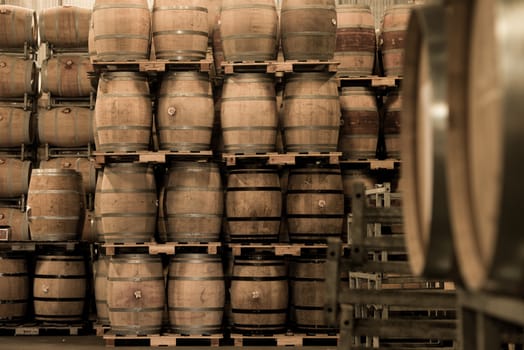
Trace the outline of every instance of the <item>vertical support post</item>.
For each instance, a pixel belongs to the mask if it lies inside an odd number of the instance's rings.
[[[328,241],[325,281],[325,315],[328,326],[337,326],[338,298],[340,279],[340,270],[339,263],[341,255],[341,244],[339,239],[330,238]]]
[[[359,182],[353,185],[353,189],[352,208],[353,212],[352,223],[352,245],[353,247],[351,252],[352,260],[358,264],[362,264],[365,262],[366,254],[363,244],[367,230],[366,229],[365,211],[366,201],[364,184]]]
[[[340,330],[338,346],[338,350],[348,350],[352,349],[353,345],[354,331],[353,333],[354,325],[354,309],[353,305],[347,304],[341,304],[340,323]]]

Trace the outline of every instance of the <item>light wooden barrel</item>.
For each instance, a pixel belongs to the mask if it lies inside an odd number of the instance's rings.
[[[289,237],[292,242],[309,241],[325,242],[328,237],[341,237],[344,214],[344,196],[342,180],[340,169],[333,167],[319,168],[321,167],[313,167],[291,169],[289,176],[286,202]]]
[[[98,59],[103,61],[120,60],[124,61],[128,60],[147,59],[149,56],[150,44],[151,16],[147,0],[131,0],[124,2],[113,0],[96,0],[93,9],[93,17],[94,39]]]
[[[38,127],[39,143],[43,144],[47,143],[51,146],[68,148],[81,147],[85,147],[89,144],[94,144],[94,136],[93,123],[94,113],[91,109],[82,107],[69,106],[49,109],[40,108],[38,116]]]
[[[90,79],[88,77],[88,72],[93,72],[93,67],[88,56],[70,55],[61,55],[45,60],[42,64],[41,74],[42,92],[48,92],[55,96],[66,97],[80,97],[89,96],[93,90]]]
[[[90,60],[94,61],[97,59],[96,54],[97,54],[96,49],[95,39],[94,36],[95,36],[94,31],[93,16],[91,16],[90,24],[89,28],[88,37],[88,52],[90,59]]]
[[[26,94],[30,95],[34,94],[34,89],[36,81],[35,76],[35,63],[31,60],[26,60],[20,57],[3,55],[0,55],[0,97],[5,98],[17,98],[22,97]]]
[[[98,137],[97,151],[135,151],[148,150],[150,142],[152,123],[152,109],[147,76],[132,72],[113,72],[102,74],[99,82],[95,112],[95,131]]]
[[[221,333],[225,296],[225,286],[224,275],[221,257],[217,255],[197,254],[179,254],[172,258],[169,267],[167,295],[170,325],[171,330],[178,334],[192,334],[196,335]]]
[[[273,169],[236,169],[229,172],[227,184],[226,203],[226,216],[229,234],[232,242],[273,242],[278,241],[282,210],[282,196],[278,172]]]
[[[32,144],[34,137],[34,131],[32,113],[31,111],[26,111],[20,108],[4,107],[0,107],[0,147],[20,147],[22,144],[27,145]]]
[[[287,326],[288,302],[288,284],[287,269],[283,259],[272,256],[267,257],[260,254],[250,256],[236,257],[234,263],[230,290],[233,324],[233,330],[242,333],[280,333],[285,331]]]
[[[0,227],[8,227],[10,230],[8,238],[9,241],[25,241],[29,240],[29,228],[26,213],[21,210],[17,208],[0,208]]]
[[[33,289],[34,311],[35,320],[56,323],[71,323],[77,321],[83,321],[85,318],[85,306],[87,294],[87,285],[86,266],[85,257],[78,255],[60,255],[41,255],[37,256],[34,278]]]
[[[84,221],[85,209],[85,194],[82,184],[82,178],[81,174],[72,169],[35,169],[32,171],[27,200],[28,215],[31,239],[37,241],[65,241],[78,239],[81,232]]]
[[[107,302],[107,292],[108,272],[109,262],[110,260],[108,256],[99,256],[98,259],[93,262],[94,282],[94,295],[96,307],[97,323],[104,325],[109,325],[109,312]]]
[[[212,163],[184,162],[176,162],[171,165],[169,169],[164,205],[165,214],[167,219],[167,239],[171,242],[211,242],[220,240],[221,225],[223,213],[223,191],[220,173],[218,166]]]
[[[337,15],[334,0],[282,0],[281,21],[281,33],[283,54],[286,60],[300,60],[313,59],[328,60],[333,59],[336,45]]]
[[[131,242],[139,243],[151,241],[155,234],[157,211],[157,200],[155,180],[152,167],[146,164],[130,163],[113,163],[105,166],[100,189],[96,194],[99,212],[101,229],[105,242],[116,242],[120,243]]]
[[[23,161],[13,158],[0,158],[0,198],[12,198],[19,197],[23,194],[27,194],[29,186],[29,182],[31,170],[31,162],[27,161]]]
[[[225,60],[230,61],[238,61],[253,60],[257,61],[272,60],[276,59],[278,46],[277,37],[278,18],[274,0],[223,0],[220,15],[220,28],[222,44]]]
[[[29,47],[34,47],[36,44],[36,16],[35,11],[24,7],[8,5],[0,5],[0,48],[5,49],[16,49],[23,50],[25,45]]]
[[[82,185],[85,193],[95,193],[95,189],[97,177],[96,172],[95,163],[92,159],[84,158],[64,157],[59,158],[53,158],[46,161],[41,161],[39,167],[42,169],[71,169],[77,171],[82,177]]]
[[[91,9],[84,8],[76,6],[60,6],[42,10],[39,15],[39,33],[41,42],[46,42],[51,45],[54,49],[71,48],[86,48],[88,44],[89,25],[91,17]]]
[[[381,35],[381,49],[384,74],[387,76],[396,76],[403,75],[405,43],[409,18],[413,5],[394,5],[386,9],[382,20]]]
[[[400,145],[401,126],[403,102],[403,95],[398,91],[392,91],[386,97],[384,105],[384,118],[383,125],[385,145],[387,156],[389,158],[393,158],[400,159],[401,143]]]
[[[233,153],[246,153],[271,152],[275,151],[278,121],[274,83],[273,79],[264,74],[252,73],[242,73],[227,77],[223,87],[221,103],[221,125],[225,151]]]
[[[152,17],[152,33],[156,57],[161,59],[176,60],[199,60],[205,58],[207,50],[209,33],[208,12],[207,5],[208,1],[204,0],[194,0],[190,1],[180,0],[155,0],[154,3]]]
[[[376,50],[376,35],[375,30],[374,17],[368,5],[337,5],[337,20],[336,47],[334,57],[335,61],[339,61],[340,65],[336,68],[338,73],[356,76],[365,76],[373,74]]]
[[[342,152],[344,157],[348,159],[369,159],[376,158],[377,143],[379,134],[379,114],[377,108],[377,101],[374,91],[366,87],[343,87],[340,94],[340,102],[342,114],[342,127],[341,125],[338,147],[338,151]]]
[[[11,323],[23,321],[27,318],[28,303],[30,292],[30,281],[27,257],[10,253],[2,253],[0,256],[0,323]]]
[[[453,244],[450,215],[448,211],[448,179],[446,175],[446,155],[449,150],[447,141],[449,130],[448,99],[448,79],[446,73],[448,62],[445,20],[446,16],[443,6],[432,5],[413,9],[407,32],[405,58],[406,56],[405,78],[403,82],[404,103],[401,121],[403,128],[401,136],[403,194],[404,225],[409,261],[413,274],[431,278],[441,278],[459,277]]]
[[[165,283],[163,273],[162,262],[160,258],[142,254],[127,255],[122,254],[112,256],[108,268],[107,293],[107,301],[111,330],[118,335],[146,335],[159,334],[162,326],[162,316],[165,304]]]
[[[337,83],[329,74],[319,73],[300,73],[292,75],[286,82],[283,101],[283,114],[282,118],[284,144],[286,152],[336,152],[339,134],[341,113]]]
[[[209,150],[211,141],[214,115],[213,95],[211,83],[207,74],[195,72],[169,72],[164,75],[158,96],[158,106],[156,116],[157,129],[159,134],[160,150],[196,151]]]

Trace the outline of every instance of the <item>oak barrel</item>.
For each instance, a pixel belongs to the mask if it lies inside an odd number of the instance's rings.
[[[334,0],[282,0],[281,19],[281,36],[283,53],[286,60],[306,60],[311,59],[328,60],[333,59],[336,45],[337,15]]]
[[[4,55],[0,55],[0,98],[17,98],[24,97],[24,94],[33,95],[35,91],[36,80],[35,75],[35,63],[31,60],[26,60],[21,57]]]
[[[379,133],[379,114],[377,108],[377,101],[374,91],[366,87],[342,87],[340,95],[340,102],[342,114],[342,124],[339,138],[338,149],[346,159],[371,159],[376,158],[377,144]]]
[[[225,151],[233,153],[243,153],[274,152],[276,145],[276,138],[278,123],[275,88],[273,79],[264,74],[254,73],[243,73],[227,77],[223,87],[221,103],[221,125]]]
[[[255,333],[280,333],[285,331],[288,311],[288,281],[286,264],[282,258],[260,254],[236,257],[233,266],[233,274],[231,279],[230,296],[231,300],[233,328],[237,332],[250,334]]]
[[[221,333],[225,296],[225,286],[224,275],[221,257],[217,255],[197,254],[178,254],[172,258],[169,267],[167,294],[170,325],[171,330],[177,334],[192,334],[196,335]]]
[[[27,194],[29,187],[29,183],[31,171],[31,161],[24,161],[14,158],[0,158],[0,198],[12,198],[19,197],[23,194]]]
[[[93,9],[93,20],[94,40],[98,59],[106,61],[117,60],[122,61],[144,59],[149,59],[151,22],[151,15],[147,0],[130,0],[123,2],[115,0],[96,0]]]
[[[408,22],[413,5],[406,4],[402,5],[394,5],[386,9],[386,10],[382,19],[381,30],[381,51],[384,74],[387,76],[396,76],[403,75],[405,45]]]
[[[88,96],[94,91],[87,73],[93,71],[93,67],[88,56],[70,55],[60,55],[46,60],[42,63],[41,74],[41,85],[42,91],[50,93],[54,96],[67,97],[83,97]]]
[[[20,108],[6,107],[0,107],[0,147],[21,147],[22,144],[27,145],[32,144],[34,137],[34,131],[32,113],[31,111],[26,111]]]
[[[294,242],[307,241],[314,241],[325,242],[328,237],[341,237],[344,214],[344,194],[341,173],[339,167],[323,167],[311,166],[309,167],[291,169],[289,176],[286,201],[287,219],[290,240]]]
[[[0,323],[20,322],[27,318],[28,303],[30,292],[30,281],[27,257],[5,252],[0,255]]]
[[[36,15],[35,11],[24,7],[8,5],[0,5],[0,48],[5,49],[15,49],[24,50],[24,46],[26,45],[30,48],[36,46]]]
[[[232,242],[273,242],[278,241],[282,210],[282,196],[279,177],[277,170],[271,169],[248,168],[231,170],[228,175],[226,199],[226,216],[229,235]]]
[[[76,171],[81,174],[82,178],[82,185],[85,193],[95,193],[95,189],[97,177],[96,172],[95,164],[94,160],[86,158],[61,157],[59,158],[52,158],[45,161],[41,161],[39,167],[42,169],[71,169]]]
[[[146,335],[159,334],[162,326],[162,316],[165,304],[165,285],[161,257],[155,257],[144,254],[119,254],[111,257],[108,268],[107,293],[107,301],[111,330],[118,335]]]
[[[148,150],[150,142],[153,119],[151,101],[147,76],[133,72],[110,72],[102,74],[98,85],[97,102],[95,108],[95,131],[98,137],[97,151],[137,151]]]
[[[223,213],[223,190],[219,167],[213,163],[187,162],[175,162],[169,167],[164,204],[164,211],[166,216],[167,238],[169,242],[211,242],[220,240],[221,225]]]
[[[109,312],[107,302],[107,293],[108,271],[109,263],[110,259],[108,256],[100,255],[97,260],[93,261],[94,283],[94,295],[96,307],[97,322],[102,325],[109,325]]]
[[[253,60],[257,61],[272,60],[276,59],[278,45],[277,36],[278,20],[276,7],[274,0],[223,0],[220,15],[220,31],[223,51],[225,60],[230,61],[240,61]]]
[[[389,158],[393,158],[400,159],[401,143],[400,145],[401,126],[403,102],[403,95],[398,91],[392,91],[385,97],[384,108],[384,116],[383,125],[385,145],[387,156]]]
[[[42,10],[39,15],[39,29],[40,41],[48,43],[57,51],[64,48],[68,49],[75,48],[86,48],[88,44],[89,25],[91,17],[91,9],[84,8],[76,6],[59,6]]]
[[[35,169],[32,171],[27,200],[28,215],[31,239],[37,241],[65,241],[78,239],[81,232],[84,221],[85,209],[85,193],[83,189],[81,174],[72,169]]]
[[[33,295],[35,320],[56,323],[69,323],[85,320],[85,308],[87,293],[86,261],[84,257],[80,255],[38,255],[36,261],[33,288]]]
[[[163,78],[158,97],[158,106],[156,116],[157,129],[159,134],[160,150],[196,151],[209,150],[210,146],[213,124],[214,114],[213,95],[211,83],[207,74],[195,72],[167,72]]]
[[[29,235],[29,228],[26,213],[18,208],[10,208],[6,207],[4,208],[0,208],[0,227],[4,228],[7,227],[10,229],[9,232],[8,240],[13,241],[25,241],[30,240]]]
[[[337,68],[337,72],[342,75],[361,76],[367,76],[373,73],[376,51],[376,38],[374,18],[369,5],[337,5],[337,20],[336,47],[334,55],[335,62],[339,60],[340,64]]]
[[[90,144],[94,144],[94,136],[93,123],[94,113],[91,109],[83,107],[68,106],[64,107],[59,107],[48,109],[40,108],[38,115],[38,132],[40,144],[48,144],[51,146],[68,148],[85,147]]]
[[[284,144],[286,152],[336,152],[339,134],[341,112],[337,84],[330,74],[320,73],[298,73],[292,75],[286,82],[284,93],[282,119]]]
[[[205,58],[207,50],[209,33],[208,12],[207,5],[208,1],[202,0],[194,0],[190,1],[180,0],[155,0],[153,5],[152,22],[152,33],[156,58],[172,60],[200,60]]]
[[[119,243],[132,242],[138,243],[147,242],[153,239],[156,227],[157,205],[156,185],[152,167],[147,164],[133,163],[114,163],[105,165],[100,189],[96,194],[100,219],[100,229],[106,242],[115,242]]]

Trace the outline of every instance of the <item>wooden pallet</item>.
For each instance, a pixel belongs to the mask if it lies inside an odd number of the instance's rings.
[[[57,107],[84,107],[94,109],[95,105],[95,94],[91,92],[90,96],[80,97],[67,97],[55,96],[48,92],[42,92],[42,93],[38,100],[38,106],[49,109]]]
[[[86,333],[86,326],[82,324],[74,325],[54,325],[38,324],[25,324],[13,326],[6,326],[0,325],[0,335],[28,336],[33,335],[33,336],[44,335],[53,335],[74,336]]]
[[[94,159],[97,164],[104,164],[112,162],[127,162],[150,163],[166,163],[171,158],[178,158],[183,159],[190,158],[194,160],[206,159],[213,156],[213,152],[209,150],[207,151],[159,151],[155,152],[151,151],[129,152],[93,152]]]
[[[336,346],[338,343],[338,335],[319,334],[315,335],[299,334],[288,334],[264,335],[253,335],[231,334],[231,339],[233,339],[235,347],[252,346],[295,346],[324,345]]]
[[[327,244],[321,243],[310,244],[302,243],[227,243],[227,247],[231,248],[233,256],[239,256],[250,251],[269,251],[278,256],[302,256],[306,251],[310,250],[327,249]],[[348,245],[341,247],[344,251],[349,249]]]
[[[389,170],[393,170],[398,168],[402,164],[401,160],[397,159],[386,159],[382,160],[376,159],[353,159],[355,160],[349,159],[350,160],[345,159],[341,159],[339,162],[341,166],[349,166],[353,165],[364,166],[368,166],[372,170],[384,169]]]
[[[25,93],[23,97],[17,98],[0,98],[0,107],[5,107],[20,108],[27,111],[32,109],[33,104],[36,99],[36,97],[32,95]]]
[[[217,254],[222,244],[221,242],[190,242],[186,243],[178,242],[162,243],[146,242],[144,243],[106,243],[102,244],[102,247],[105,251],[105,255],[109,255],[109,256],[117,254],[122,250],[134,250],[152,255],[164,254],[169,255],[177,254],[177,251],[183,250],[184,251],[191,250],[213,255]]]
[[[294,165],[301,160],[322,160],[330,164],[339,164],[339,159],[342,154],[341,152],[289,152],[284,154],[274,153],[246,154],[238,154],[226,153],[222,154],[222,158],[226,163],[227,166],[235,166],[239,160],[246,161],[253,160],[263,161],[268,165]]]
[[[402,81],[402,77],[398,76],[390,76],[386,77],[374,76],[353,76],[343,73],[338,73],[337,78],[340,87],[349,86],[366,86],[378,88],[378,87],[387,88],[396,87],[400,86]]]
[[[189,336],[173,334],[165,335],[130,336],[121,336],[109,334],[105,334],[103,338],[107,347],[113,347],[127,345],[158,347],[165,347],[189,345],[193,345],[217,347],[220,345],[220,341],[225,337],[221,334],[205,335],[191,335]]]
[[[302,72],[328,72],[333,73],[337,71],[337,67],[341,62],[328,60],[315,60],[279,60],[257,61],[228,61],[222,62],[221,66],[223,67],[224,74],[232,74],[240,72],[260,72],[273,74],[277,77],[282,77],[285,73]]]
[[[93,325],[93,329],[95,332],[96,336],[103,336],[108,332],[109,332],[111,328],[110,325],[105,325],[97,323]]]
[[[0,251],[23,252],[33,252],[43,250],[55,249],[70,252],[74,251],[82,247],[87,247],[87,243],[80,241],[49,242],[39,241],[0,241]]]

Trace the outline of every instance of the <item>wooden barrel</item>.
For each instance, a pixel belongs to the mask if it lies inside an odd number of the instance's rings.
[[[152,30],[154,47],[156,57],[161,59],[176,60],[200,60],[206,57],[209,33],[208,12],[207,5],[208,1],[204,0],[194,0],[190,1],[178,0],[155,0],[154,3],[152,17]]]
[[[277,37],[278,18],[274,0],[223,0],[220,15],[220,28],[222,44],[225,60],[230,61],[238,61],[253,60],[257,61],[272,60],[276,59],[278,46]]]
[[[130,255],[122,254],[112,256],[108,268],[107,293],[107,301],[111,330],[118,335],[151,335],[160,333],[162,325],[162,316],[165,304],[165,283],[163,273],[162,262],[160,258],[143,254]]]
[[[29,47],[35,47],[36,43],[36,16],[35,11],[24,7],[8,5],[0,5],[0,48],[5,49],[16,49],[23,50],[25,45]]]
[[[25,320],[27,316],[30,282],[27,257],[5,252],[0,255],[0,323],[6,323],[19,322]]]
[[[9,228],[8,241],[25,241],[29,240],[29,228],[26,213],[18,208],[0,208],[0,228]]]
[[[221,125],[225,151],[232,153],[246,153],[271,152],[275,151],[278,121],[274,83],[273,79],[264,74],[254,73],[243,73],[227,77],[223,87],[221,106]]]
[[[32,171],[27,200],[29,224],[31,239],[37,241],[65,241],[78,239],[81,232],[85,213],[85,194],[83,190],[81,174],[71,169],[35,169]]]
[[[55,96],[66,97],[80,97],[89,96],[93,89],[87,72],[93,72],[93,67],[88,56],[70,55],[62,55],[53,57],[42,62],[41,79],[42,91],[50,93]]]
[[[313,59],[328,60],[333,59],[336,45],[337,15],[334,0],[282,0],[281,21],[281,32],[283,53],[286,60],[300,60]]]
[[[71,106],[48,109],[40,108],[38,116],[38,127],[39,143],[57,147],[71,148],[78,147],[85,147],[90,144],[94,144],[94,135],[93,124],[94,112],[88,108]]]
[[[432,5],[413,9],[406,39],[406,56],[405,78],[402,84],[405,102],[401,119],[403,130],[401,136],[402,163],[404,226],[409,260],[413,274],[436,279],[459,277],[451,232],[451,221],[448,210],[448,181],[445,168],[448,149],[449,118],[448,111],[448,79],[446,73],[448,63],[446,30],[445,23],[446,14],[443,6]]]
[[[39,29],[40,41],[50,44],[55,50],[59,50],[63,48],[86,48],[88,44],[89,25],[91,17],[91,9],[84,8],[76,6],[60,6],[42,10],[39,15]]]
[[[176,162],[169,167],[169,171],[164,204],[164,208],[167,219],[167,238],[169,242],[211,242],[220,240],[221,225],[223,213],[223,191],[219,167],[213,163],[185,162]]]
[[[95,164],[94,160],[86,158],[62,157],[60,158],[53,158],[46,161],[41,161],[39,167],[42,169],[72,169],[76,171],[81,174],[82,178],[82,185],[85,193],[95,193],[95,189],[97,177],[96,172]]]
[[[129,0],[124,3],[114,0],[96,0],[93,9],[93,20],[94,38],[97,54],[97,58],[104,61],[119,60],[130,60],[145,59],[149,58],[151,22],[151,16],[147,0]]]
[[[283,259],[275,256],[265,256],[261,254],[256,255],[236,257],[234,263],[230,291],[233,322],[233,330],[242,333],[280,333],[285,331],[287,326],[288,296],[288,288],[287,269]]]
[[[336,47],[334,57],[335,61],[339,61],[340,65],[336,68],[339,74],[354,76],[367,76],[372,74],[374,66],[376,50],[376,35],[375,30],[374,17],[368,5],[337,5],[337,20]]]
[[[2,55],[0,55],[0,98],[17,98],[24,97],[24,94],[33,95],[36,81],[35,74],[35,63],[31,60],[26,60],[21,57]]]
[[[78,255],[60,255],[41,255],[37,256],[34,278],[33,289],[34,311],[35,320],[56,323],[69,323],[77,321],[83,321],[85,318],[85,304],[87,293],[87,285],[86,266],[85,257]]]
[[[28,192],[31,169],[31,161],[23,161],[13,158],[4,158],[0,157],[0,198],[12,198],[19,197],[24,194],[24,196]]]
[[[313,167],[291,169],[289,176],[286,202],[289,237],[292,242],[309,241],[325,242],[328,237],[341,237],[344,214],[344,196],[342,180],[340,169],[333,167],[320,168],[312,166]]]
[[[321,333],[336,332],[336,328],[330,327],[326,321],[324,314],[324,309],[326,301],[326,256],[302,256],[292,259],[289,266],[290,296],[290,316],[294,328],[299,331],[310,333]]]
[[[108,275],[109,257],[100,255],[98,259],[93,262],[94,282],[94,295],[96,307],[97,323],[103,325],[109,325],[109,312],[107,302],[107,285]]]
[[[0,147],[19,147],[23,144],[28,145],[32,144],[34,137],[34,133],[32,113],[31,111],[26,111],[20,108],[6,107],[0,107]]]
[[[283,103],[283,117],[282,115],[284,144],[286,152],[333,152],[337,150],[341,116],[338,90],[336,81],[329,74],[319,73],[302,73],[291,76],[286,82]]]
[[[95,112],[95,131],[98,136],[97,150],[105,152],[110,151],[135,151],[148,150],[150,142],[152,123],[152,108],[147,76],[132,72],[111,72],[102,74],[99,82]]]
[[[101,229],[106,242],[116,242],[120,243],[131,242],[141,243],[150,241],[154,236],[156,226],[157,208],[156,186],[152,167],[146,164],[132,163],[113,163],[105,166],[100,189],[96,194],[98,199]]]
[[[94,210],[92,209],[86,209],[85,214],[83,229],[80,235],[80,240],[86,242],[90,243],[94,243],[98,241],[98,238],[97,233],[95,227],[94,214]]]
[[[96,53],[96,46],[94,36],[94,30],[93,17],[91,16],[90,24],[89,28],[88,37],[88,53],[91,61],[93,61],[97,60]]]
[[[403,100],[402,95],[399,91],[392,91],[386,97],[384,105],[384,119],[383,123],[384,137],[387,156],[389,158],[393,158],[400,159],[400,148],[401,120]]]
[[[217,255],[197,254],[179,254],[172,258],[169,266],[168,287],[167,292],[170,326],[171,331],[177,334],[192,334],[196,335],[221,333],[225,299],[225,286],[224,275],[221,257]]]
[[[340,131],[338,149],[346,159],[369,159],[376,158],[377,144],[379,132],[379,116],[377,108],[377,101],[374,91],[366,87],[343,87],[340,94],[340,102],[342,114],[342,125]]]
[[[211,141],[214,115],[213,96],[212,87],[207,74],[195,72],[169,72],[164,75],[158,96],[158,106],[156,115],[157,129],[159,134],[160,150],[195,151],[209,150]]]
[[[382,20],[381,35],[381,49],[384,74],[387,76],[396,76],[403,75],[405,43],[409,18],[413,5],[407,5],[394,5],[386,9]]]
[[[282,210],[282,199],[280,183],[278,172],[273,169],[236,169],[229,172],[227,185],[226,202],[226,215],[230,238],[234,242],[265,242],[278,241]]]

